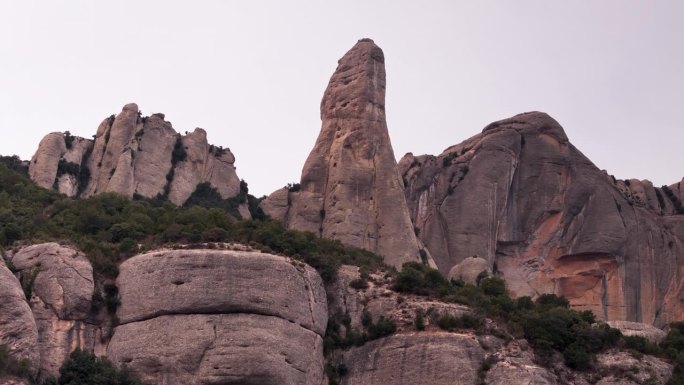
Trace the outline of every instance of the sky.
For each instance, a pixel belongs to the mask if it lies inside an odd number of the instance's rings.
[[[184,1],[0,0],[0,154],[30,159],[44,134],[61,130],[90,139],[103,119],[120,111],[125,103],[136,102],[145,116],[162,111],[178,132],[206,129],[210,143],[230,148],[236,157],[237,175],[247,181],[252,194],[260,197],[296,180],[320,130],[320,100],[339,59],[361,38],[371,38],[384,50],[387,76],[386,110],[390,137],[398,161],[405,153],[435,154],[480,132],[488,123],[528,111],[545,111],[561,123],[572,143],[600,168],[619,178],[650,179],[656,186],[678,182],[683,176],[684,118],[684,2],[679,0],[657,1],[604,0],[598,1],[503,0],[455,1],[348,0],[344,1]]]

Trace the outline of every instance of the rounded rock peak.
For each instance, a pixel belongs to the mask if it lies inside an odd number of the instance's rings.
[[[374,41],[372,39],[368,38],[362,38],[358,40],[358,43],[365,43],[367,42],[375,44],[374,43]]]
[[[127,103],[122,109],[122,111],[132,111],[137,113],[139,110],[139,108],[137,104],[135,103]]]

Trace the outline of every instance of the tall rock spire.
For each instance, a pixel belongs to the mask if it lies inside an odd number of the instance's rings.
[[[267,214],[282,221],[290,228],[316,232],[323,237],[337,239],[346,244],[366,249],[383,256],[387,263],[398,267],[406,261],[419,261],[419,244],[414,233],[403,191],[403,185],[391,145],[385,118],[385,69],[383,52],[371,39],[362,39],[339,60],[337,69],[330,79],[321,104],[322,127],[315,145],[304,166],[299,191],[277,190],[261,205]]]

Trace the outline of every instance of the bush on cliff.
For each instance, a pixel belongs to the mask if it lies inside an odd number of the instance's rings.
[[[136,385],[140,383],[129,373],[123,368],[118,368],[105,357],[97,357],[92,353],[76,349],[70,355],[60,368],[60,377],[58,381],[58,385]]]

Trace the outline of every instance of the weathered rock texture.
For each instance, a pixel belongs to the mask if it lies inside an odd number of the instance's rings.
[[[408,153],[398,165],[406,184],[406,196],[413,222],[443,274],[467,257],[476,256],[483,258],[506,279],[509,289],[516,295],[534,295],[551,292],[565,296],[580,310],[591,310],[601,319],[638,321],[660,326],[672,320],[682,319],[684,310],[680,305],[684,248],[681,236],[684,232],[681,219],[672,216],[674,204],[648,182],[616,181],[595,166],[571,144],[560,125],[545,113],[531,112],[490,124],[479,134],[460,144],[450,147],[438,156],[414,156]]]
[[[618,329],[626,336],[638,336],[643,337],[651,342],[658,344],[665,338],[667,334],[664,330],[656,328],[653,325],[635,322],[625,321],[609,321],[608,324],[612,327]]]
[[[271,383],[320,385],[323,380],[323,358],[322,343],[327,321],[327,303],[321,278],[310,266],[285,258],[256,252],[201,250],[168,250],[139,255],[123,263],[117,281],[121,302],[118,315],[121,321],[108,347],[107,354],[115,362],[124,363],[148,384],[226,383],[255,384]]]
[[[87,197],[104,192],[115,192],[130,197],[137,195],[150,198],[165,194],[175,205],[182,205],[195,190],[198,184],[208,182],[226,199],[240,194],[240,181],[235,172],[234,157],[230,150],[208,144],[205,131],[199,128],[184,136],[176,132],[163,114],[154,114],[148,117],[142,117],[137,105],[132,103],[126,105],[117,116],[112,115],[101,123],[93,140],[57,133],[51,133],[44,137],[29,165],[29,174],[32,180],[42,187],[53,188],[69,196]]]
[[[388,385],[431,384],[437,385],[456,384],[474,384],[478,376],[478,371],[484,358],[484,351],[475,336],[452,333],[412,333],[392,336],[367,343],[360,347],[352,348],[344,354],[344,362],[348,369],[347,375],[343,377],[342,384]]]
[[[25,286],[32,288],[31,292],[30,305],[38,334],[36,351],[40,353],[39,360],[32,361],[38,365],[42,377],[59,376],[59,367],[72,351],[77,348],[92,351],[95,345],[96,326],[88,319],[94,289],[92,267],[83,254],[73,249],[54,243],[44,243],[23,248],[7,257],[17,270]]]
[[[34,364],[39,362],[38,345],[38,330],[21,285],[19,281],[6,266],[3,258],[0,257],[0,345],[5,345],[9,351],[10,355],[18,360],[29,359]]]
[[[310,231],[327,238],[338,239],[345,244],[366,249],[383,256],[387,263],[398,266],[405,262],[419,260],[419,247],[403,196],[403,186],[389,138],[385,117],[385,75],[383,51],[369,39],[362,39],[339,60],[337,69],[330,80],[321,104],[322,128],[315,145],[304,166],[299,191],[277,190],[261,205],[266,214],[284,223],[289,228]]]

